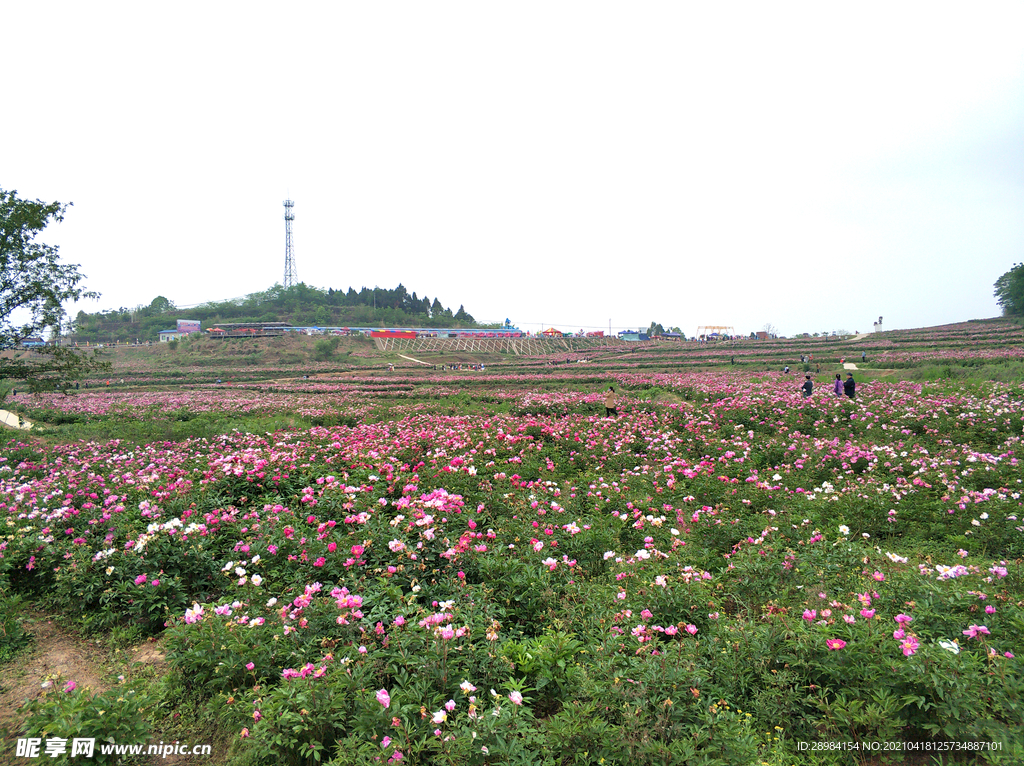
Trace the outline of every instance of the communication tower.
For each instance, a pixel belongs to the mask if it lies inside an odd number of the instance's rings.
[[[284,217],[286,224],[286,256],[283,286],[286,290],[298,283],[295,262],[292,229],[292,222],[294,218],[293,208],[295,203],[291,200],[284,200],[285,213]]]

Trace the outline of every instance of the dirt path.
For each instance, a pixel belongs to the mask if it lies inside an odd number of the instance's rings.
[[[20,655],[4,668],[0,682],[0,732],[4,732],[6,738],[17,732],[24,718],[24,706],[40,695],[43,688],[42,684],[48,681],[61,686],[72,679],[80,687],[102,693],[111,687],[104,681],[106,652],[94,642],[75,637],[61,629],[52,618],[30,611],[24,623],[25,630],[33,636],[33,643],[25,654]],[[13,752],[13,739],[10,743]]]
[[[27,704],[41,695],[46,682],[61,690],[68,681],[75,681],[78,687],[96,693],[107,691],[118,683],[115,673],[130,677],[137,673],[159,677],[167,673],[167,664],[159,642],[148,641],[122,648],[113,654],[102,641],[84,638],[62,628],[55,619],[29,609],[24,624],[25,631],[33,636],[33,642],[26,651],[0,670],[0,763],[6,763],[4,755],[15,752],[18,733],[25,718]],[[151,766],[182,766],[195,763],[216,763],[215,757],[199,758],[170,754],[164,757],[149,756]]]
[[[420,360],[400,354],[398,354],[399,357],[407,360],[415,362],[422,365],[428,365],[431,363],[424,362]]]

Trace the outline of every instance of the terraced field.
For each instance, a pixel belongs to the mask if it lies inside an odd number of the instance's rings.
[[[35,425],[30,435],[12,433],[0,456],[0,657],[7,659],[0,698],[4,757],[15,752],[17,737],[95,737],[99,742],[210,742],[214,756],[173,755],[177,763],[655,764],[928,763],[1019,763],[1023,758],[1024,527],[1019,460],[1024,427],[1021,325],[991,320],[853,339],[809,338],[710,344],[669,341],[527,357],[404,359],[354,345],[316,362],[314,346],[256,346],[218,357],[201,345],[145,354],[116,348],[112,375],[71,396],[18,396],[12,406]],[[93,649],[61,664],[49,658],[60,636]],[[835,396],[829,382],[855,364],[856,397]],[[614,387],[619,417],[604,417],[607,388]],[[811,398],[799,391],[806,369],[816,384]],[[275,364],[249,364],[262,353]]]

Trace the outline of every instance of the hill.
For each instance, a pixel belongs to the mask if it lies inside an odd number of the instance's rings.
[[[133,343],[159,340],[159,331],[174,327],[178,319],[200,320],[204,327],[223,322],[283,322],[296,326],[359,326],[492,327],[497,325],[478,324],[462,305],[455,311],[442,305],[438,299],[420,298],[414,290],[411,294],[401,283],[395,289],[363,288],[357,292],[351,287],[346,291],[313,287],[301,283],[288,289],[275,285],[267,290],[232,300],[206,303],[180,310],[165,296],[157,296],[148,306],[139,305],[132,309],[124,307],[92,313],[80,311],[64,334],[66,340],[82,343]]]

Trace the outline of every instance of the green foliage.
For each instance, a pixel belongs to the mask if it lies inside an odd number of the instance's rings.
[[[50,223],[62,221],[68,205],[18,199],[17,192],[0,190],[0,349],[12,348],[27,338],[39,335],[49,327],[58,335],[65,317],[63,305],[67,301],[99,297],[80,286],[83,276],[76,265],[60,263],[57,247],[39,243],[36,238]],[[106,365],[95,357],[54,345],[48,345],[21,355],[0,357],[0,380],[11,379],[24,381],[30,391],[67,390],[73,381],[90,371],[106,369]]]
[[[1010,270],[999,277],[994,286],[994,294],[997,300],[997,304],[1003,309],[1003,313],[1008,316],[1024,316],[1024,263],[1017,263]]]
[[[80,757],[70,758],[72,740],[76,738],[95,738],[95,749],[90,763],[111,764],[122,762],[122,756],[100,753],[100,744],[133,744],[146,742],[152,729],[145,716],[153,701],[145,692],[126,686],[121,686],[99,694],[92,694],[89,689],[71,688],[71,682],[65,683],[59,677],[48,682],[50,688],[27,705],[28,717],[22,728],[22,736],[45,739],[59,737],[67,740],[67,753],[47,762],[65,764],[82,762]]]
[[[336,352],[340,341],[338,337],[318,339],[314,345],[314,360],[319,361],[330,361]]]
[[[14,595],[8,595],[4,593],[5,588],[0,583],[0,666],[7,664],[29,644],[30,637],[24,630],[22,623],[22,600],[20,596]]]

